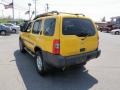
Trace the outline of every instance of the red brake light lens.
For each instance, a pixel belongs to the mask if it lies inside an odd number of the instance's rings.
[[[53,54],[60,54],[60,40],[55,39],[54,41],[53,39]]]

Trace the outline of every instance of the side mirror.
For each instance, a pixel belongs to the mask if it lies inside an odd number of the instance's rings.
[[[28,27],[24,25],[21,25],[20,27],[20,31],[23,32],[29,32]]]
[[[24,30],[23,31],[23,27],[24,26],[20,25],[20,31],[23,32]]]
[[[27,32],[28,22],[26,22],[21,25],[20,26],[20,31],[23,32]]]

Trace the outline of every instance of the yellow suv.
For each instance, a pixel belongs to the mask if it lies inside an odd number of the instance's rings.
[[[92,59],[97,58],[100,56],[101,50],[99,50],[99,39],[98,32],[93,21],[82,14],[76,14],[66,13],[54,11],[53,12],[45,13],[37,16],[32,20],[26,23],[21,27],[21,31],[19,39],[20,51],[23,53],[27,51],[32,55],[35,56],[36,66],[37,71],[41,74],[43,74],[49,69],[48,66],[50,66],[58,68],[63,68],[74,65],[85,65],[87,61],[91,60]]]

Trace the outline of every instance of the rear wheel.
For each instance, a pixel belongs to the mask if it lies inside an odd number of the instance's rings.
[[[36,69],[39,74],[43,76],[43,74],[44,76],[47,70],[46,67],[46,63],[44,62],[40,51],[37,51],[36,54]]]
[[[12,32],[15,33],[16,33],[16,29],[13,29]]]
[[[109,30],[105,31],[108,33],[109,33]]]
[[[118,30],[117,32],[116,30],[115,35],[120,35],[120,32]]]
[[[25,53],[27,51],[24,49],[25,47],[23,43],[22,40],[19,40],[19,44],[20,50],[21,53]]]
[[[1,31],[0,34],[4,36],[6,35],[6,31]]]
[[[100,29],[100,32],[102,32],[102,29]]]

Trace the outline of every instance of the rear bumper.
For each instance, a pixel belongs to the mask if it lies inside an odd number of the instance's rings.
[[[64,57],[60,55],[54,55],[50,53],[46,52],[43,52],[43,58],[45,62],[57,68],[60,68],[69,66],[79,64],[85,62],[86,62],[92,59],[97,58],[100,56],[101,52],[101,50],[95,50],[97,51],[93,51],[91,52],[78,55],[66,57]]]

